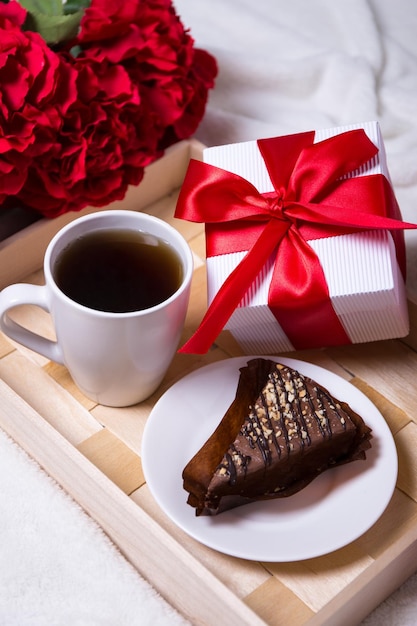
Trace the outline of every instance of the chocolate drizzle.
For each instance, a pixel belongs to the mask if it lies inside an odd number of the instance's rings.
[[[265,469],[273,462],[274,457],[281,458],[282,454],[290,455],[297,446],[303,448],[312,444],[312,432],[317,430],[323,439],[332,439],[333,432],[329,412],[338,419],[339,424],[345,428],[345,420],[340,407],[325,390],[317,386],[309,387],[306,378],[300,373],[277,363],[275,368],[269,373],[267,382],[261,391],[254,404],[250,407],[237,439],[244,437],[252,450],[258,449]],[[230,484],[235,485],[239,470],[246,473],[251,457],[240,452],[234,443],[223,459],[217,470],[221,475],[227,476]]]
[[[240,467],[242,471],[246,474],[247,468],[250,461],[251,457],[240,453],[233,444],[224,456],[222,461],[216,471],[221,475],[227,475],[230,485],[234,486],[236,484],[238,468]]]

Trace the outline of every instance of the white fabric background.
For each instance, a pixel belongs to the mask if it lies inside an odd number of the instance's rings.
[[[413,0],[181,0],[174,1],[184,23],[190,28],[198,46],[211,51],[218,60],[220,71],[215,90],[211,94],[206,116],[196,136],[208,146],[376,119],[380,122],[386,146],[393,184],[405,219],[417,222],[417,3]],[[0,626],[97,626],[176,625],[182,622],[132,569],[94,523],[30,460],[0,430]],[[413,577],[364,621],[365,626],[414,626],[417,622],[417,575]],[[408,287],[413,300],[417,290],[417,235],[408,235]]]

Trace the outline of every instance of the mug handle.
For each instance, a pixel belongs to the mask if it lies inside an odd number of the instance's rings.
[[[12,320],[8,314],[9,310],[17,306],[28,304],[37,306],[50,313],[48,296],[46,286],[40,286],[21,283],[17,283],[4,288],[0,293],[0,328],[6,336],[26,347],[44,356],[50,360],[64,365],[63,353],[58,343],[45,338],[33,332]]]

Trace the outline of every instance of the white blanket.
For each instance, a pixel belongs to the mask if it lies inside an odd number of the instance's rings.
[[[405,219],[417,222],[417,2],[411,0],[178,0],[175,4],[184,23],[190,28],[198,46],[207,49],[217,57],[220,71],[215,90],[211,94],[206,116],[196,136],[207,146],[378,119],[385,140],[393,184]],[[32,462],[0,432],[0,625],[5,626],[37,626],[174,625],[182,622],[132,569],[92,521]],[[417,623],[417,576],[414,576],[365,620],[366,626],[394,625],[413,626]],[[413,299],[417,291],[417,237],[408,234],[408,288]]]

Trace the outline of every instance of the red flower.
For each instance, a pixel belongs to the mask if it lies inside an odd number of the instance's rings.
[[[145,166],[159,154],[152,121],[153,113],[141,106],[137,91],[123,67],[101,62],[80,60],[76,64],[78,72],[77,85],[78,99],[70,108],[64,117],[59,139],[48,152],[42,155],[31,164],[26,185],[19,195],[21,200],[48,216],[54,216],[65,211],[76,210],[88,205],[103,206],[114,200],[123,198],[129,184],[139,184],[143,176]]]
[[[52,217],[67,211],[78,210],[88,205],[103,206],[116,199],[123,199],[128,185],[140,183],[145,166],[160,156],[168,145],[193,134],[204,113],[209,89],[213,86],[217,68],[212,56],[193,47],[194,42],[182,25],[169,0],[132,0],[116,3],[111,0],[93,0],[82,19],[80,33],[70,47],[52,51],[37,33],[23,31],[25,12],[18,3],[0,4],[0,203],[12,197],[46,216]],[[72,56],[71,50],[77,50],[78,56]]]
[[[157,116],[161,132],[159,146],[163,148],[194,133],[204,113],[209,89],[213,87],[217,69],[215,59],[204,51],[194,48],[194,41],[184,28],[174,9],[170,0],[132,0],[117,6],[110,0],[94,0],[91,7],[87,9],[81,23],[81,30],[78,40],[86,57],[123,65],[138,86],[142,102],[146,101]]]
[[[41,154],[49,149],[62,123],[62,117],[76,98],[75,85],[75,72],[65,60],[53,53],[37,33],[20,31],[26,12],[15,1],[8,4],[0,4],[0,196],[1,203],[9,196],[17,195],[26,183],[29,164]]]

